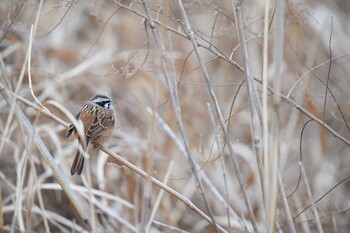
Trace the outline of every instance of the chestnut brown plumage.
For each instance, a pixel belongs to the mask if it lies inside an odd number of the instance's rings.
[[[73,133],[78,139],[80,145],[85,151],[90,143],[95,147],[98,144],[104,143],[110,139],[116,127],[116,120],[114,111],[113,106],[116,102],[112,100],[108,97],[104,95],[95,95],[82,107],[76,117],[77,120],[81,120],[82,122],[86,140],[86,144],[82,143],[80,138],[73,123],[71,123],[67,132],[67,138]],[[73,161],[71,169],[71,175],[77,174],[81,175],[83,169],[84,161],[84,156],[78,147],[77,152]]]

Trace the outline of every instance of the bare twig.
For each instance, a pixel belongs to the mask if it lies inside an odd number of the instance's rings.
[[[178,3],[180,10],[181,15],[185,25],[193,47],[197,56],[197,59],[199,63],[208,87],[209,92],[212,99],[214,103],[215,110],[219,120],[226,142],[229,149],[230,155],[231,160],[234,166],[236,174],[244,199],[255,232],[258,232],[257,226],[252,208],[246,191],[242,175],[238,164],[235,158],[234,152],[231,144],[231,140],[226,129],[226,128],[220,107],[214,91],[211,86],[209,74],[203,61],[202,56],[198,48],[192,29],[181,0],[178,0]]]
[[[37,98],[33,90],[32,82],[31,69],[31,55],[33,42],[34,32],[34,25],[31,26],[30,37],[28,49],[29,54],[28,59],[28,63],[27,67],[28,71],[27,70],[28,74],[29,88],[32,96],[39,105],[40,107],[45,108],[42,104]],[[42,0],[41,3],[42,5]]]
[[[276,20],[275,21],[276,28],[275,32],[274,41],[275,41],[273,51],[274,56],[273,59],[274,71],[273,75],[274,79],[273,85],[276,92],[273,96],[273,100],[270,127],[271,125],[271,144],[270,155],[266,154],[264,158],[269,161],[266,168],[268,173],[265,177],[265,184],[270,184],[265,186],[266,201],[267,226],[268,232],[273,233],[275,230],[275,225],[277,225],[276,217],[277,197],[277,191],[282,201],[282,208],[285,214],[290,232],[295,233],[296,232],[292,220],[290,211],[284,189],[280,173],[278,169],[281,151],[280,144],[281,139],[280,128],[280,110],[281,100],[280,96],[281,90],[281,80],[283,79],[283,75],[282,71],[284,56],[285,12],[285,7],[286,3],[285,0],[281,0],[276,3],[275,16]],[[266,79],[265,87],[267,92],[267,81]]]
[[[296,232],[293,220],[286,196],[284,189],[282,180],[281,175],[280,173],[277,173],[277,186],[281,201],[282,201],[283,210],[286,217],[286,220],[289,231],[294,233]],[[277,226],[277,230],[279,229],[278,224],[276,224]]]
[[[54,25],[48,32],[41,36],[39,37],[45,37],[52,33],[63,21],[66,16],[71,8],[74,4],[77,1],[73,0],[70,0],[70,2],[62,17],[60,18],[59,22]]]
[[[345,54],[347,55],[341,55],[328,59],[325,61],[317,65],[312,68],[307,67],[308,71],[303,74],[293,85],[290,89],[287,95],[285,95],[289,98],[290,98],[292,93],[298,84],[311,73],[312,74],[314,73],[312,72],[327,64],[339,59],[349,57],[350,55],[350,54]]]
[[[231,229],[230,212],[229,197],[229,193],[227,180],[226,175],[227,177],[226,171],[226,167],[224,159],[223,151],[220,149],[224,147],[222,145],[221,147],[220,139],[217,133],[215,133],[217,128],[215,123],[214,118],[211,107],[209,103],[207,103],[207,106],[211,122],[212,126],[212,129],[215,136],[215,142],[216,140],[218,150],[220,154],[220,162],[222,170],[222,173],[224,181],[226,208],[227,214],[228,228],[229,232]]]
[[[141,169],[137,167],[131,163],[104,146],[100,145],[100,149],[115,159],[121,164],[130,169],[141,176],[147,179],[149,178],[153,184],[169,193],[170,194],[175,197],[182,202],[187,206],[193,210],[199,215],[207,221],[212,224],[214,224],[213,223],[210,217],[209,217],[196,206],[187,198],[183,196],[179,193],[168,186],[165,185],[160,181],[151,176]],[[219,225],[217,225],[218,229],[222,232],[228,232],[224,229]]]
[[[113,17],[121,8],[119,6],[108,18],[104,24],[101,30],[95,40],[90,47],[86,53],[84,57],[85,58],[89,55],[92,49],[93,49],[97,42],[100,38],[102,35],[106,27],[109,22]],[[68,10],[71,6],[72,4],[71,4],[67,10],[68,13]],[[72,3],[75,1],[73,0],[72,0]]]
[[[297,109],[311,119],[323,127],[337,138],[342,141],[346,144],[350,146],[350,140],[341,135],[337,132],[331,127],[326,123],[315,116],[300,105],[295,102],[284,95],[280,94],[281,99]],[[269,89],[272,90],[274,89]]]
[[[61,216],[56,213],[51,211],[45,210],[45,213],[42,213],[42,210],[36,206],[34,206],[32,210],[34,214],[45,214],[50,222],[52,224],[60,228],[60,225],[58,224],[61,224],[65,226],[70,227],[77,232],[88,233],[88,231],[84,230],[82,227],[77,224],[73,223],[71,220]],[[8,213],[12,211],[14,207],[8,207],[4,209],[4,212]],[[8,229],[4,228],[8,231],[10,230]]]
[[[252,135],[253,135],[254,148],[256,153],[257,163],[262,189],[262,193],[263,197],[265,196],[263,187],[264,183],[263,177],[263,169],[261,157],[261,152],[260,145],[262,130],[264,129],[263,122],[263,118],[260,101],[257,95],[253,81],[253,77],[250,70],[250,64],[249,59],[244,32],[241,8],[241,0],[232,0],[233,10],[234,8],[235,17],[237,25],[237,30],[241,47],[241,53],[243,58],[245,79],[247,84],[248,97],[249,103],[251,122]],[[258,118],[260,128],[256,126],[256,118]],[[254,230],[257,231],[257,227],[252,226],[256,229]]]
[[[162,223],[158,221],[154,220],[153,223],[155,225],[160,227],[161,228],[167,229],[171,232],[188,233],[190,232],[174,227],[163,223]]]
[[[205,43],[197,41],[196,40],[197,45],[211,52],[230,64],[236,66],[239,70],[243,71],[244,69],[236,62],[231,60],[226,56],[224,52],[222,52],[212,44],[210,44],[210,41],[208,41],[203,38],[201,38]],[[154,25],[158,25],[165,28],[173,33],[182,37],[186,39],[188,39],[188,35],[184,33],[177,29],[175,29],[167,25],[165,25],[161,22],[155,19],[153,19]],[[142,18],[148,18],[147,15],[143,14],[140,12],[134,9],[130,6],[125,5],[119,1],[115,0],[113,1],[119,6],[127,10],[132,13],[136,14]],[[180,28],[184,25],[180,24]],[[215,50],[212,49],[215,48]]]
[[[175,143],[181,152],[181,154],[186,155],[186,152],[183,144],[177,136],[172,130],[169,126],[156,112],[152,112],[151,108],[147,108],[148,112],[156,117],[157,121],[157,122],[160,126],[168,135]],[[226,200],[208,177],[206,173],[203,172],[199,173],[199,174],[204,183],[209,187],[213,194],[217,199],[223,206],[226,206]],[[244,222],[234,211],[230,205],[229,208],[230,216],[234,218],[241,225],[244,230],[246,227]],[[194,161],[195,162],[195,166],[197,171],[200,170],[200,166]]]
[[[0,182],[0,231],[3,231],[4,226],[3,213],[3,204],[2,199],[3,201],[2,196],[2,182]]]
[[[210,223],[213,223],[210,218],[187,198],[182,195],[153,177],[150,177],[146,172],[132,164],[126,160],[105,147],[101,146],[101,150],[116,159],[119,163],[132,170],[138,174],[145,178],[150,178],[151,182],[160,188],[164,190],[175,197],[197,213],[200,216]],[[58,120],[59,118],[51,113],[46,111],[42,111],[41,113],[51,118],[64,126],[68,129],[68,123],[61,120]],[[54,161],[51,161],[52,157],[49,157],[50,162],[49,166],[52,166],[52,170],[54,174],[61,172],[59,168]],[[27,101],[22,98],[17,99],[21,99],[23,103],[28,104],[28,106],[32,107],[37,110],[40,110],[41,108]],[[0,86],[0,92],[1,94],[5,93],[9,97],[8,91],[2,86]],[[227,232],[222,227],[218,225],[218,229],[222,232]],[[44,151],[48,149],[46,147],[42,148],[40,144],[36,144]],[[66,185],[61,187],[66,191]],[[61,179],[58,179],[60,184]],[[37,138],[36,136],[35,141],[36,143]],[[86,220],[88,218],[82,218]],[[43,144],[42,141],[39,142]],[[46,161],[46,156],[44,160]],[[68,187],[70,191],[70,187],[68,186]],[[75,204],[80,205],[81,204]],[[59,169],[57,170],[54,169]]]
[[[164,190],[162,189],[161,189],[158,195],[153,208],[152,211],[149,221],[146,228],[145,233],[151,232],[150,231],[152,222],[154,221],[155,215],[159,207],[159,206],[164,194]],[[164,179],[163,183],[166,185],[173,168],[174,162],[173,160],[171,161]]]
[[[328,63],[331,63],[336,60],[342,58],[350,56],[348,55],[343,55],[328,59],[328,60],[316,66],[311,69],[306,65],[298,55],[299,54],[296,54],[298,58],[305,66],[308,70],[308,71],[303,74],[293,85],[289,92],[288,92],[287,96],[289,99],[292,92],[299,82],[303,80],[307,75],[311,73],[314,77],[318,79],[325,87],[332,97],[338,109],[342,119],[343,119],[344,123],[346,126],[349,132],[350,132],[350,127],[343,112],[343,111],[338,103],[337,98],[336,100],[335,96],[326,83],[316,75],[315,75],[313,71]],[[331,66],[330,64],[329,67]]]
[[[323,233],[323,229],[321,224],[320,221],[317,209],[316,208],[314,200],[309,183],[307,177],[304,167],[300,161],[299,164],[302,176],[304,180],[308,196],[308,197],[311,202],[311,208],[314,214],[316,220],[316,224],[317,232],[319,233]]]
[[[332,64],[332,62],[329,62],[329,66],[327,76],[326,87],[324,101],[323,116],[323,120],[325,120],[326,111],[327,99],[329,83],[330,79]],[[330,61],[332,58],[332,45],[333,27],[333,17],[332,15],[331,21],[331,25],[329,41],[328,48],[329,46],[329,55]]]
[[[74,207],[82,220],[88,221],[87,216],[82,207],[75,193],[71,189],[67,180],[58,166],[53,159],[49,151],[37,133],[34,133],[34,142],[37,147],[41,153],[42,158],[45,162],[50,168],[58,182],[61,186],[69,198]],[[14,105],[15,113],[19,121],[22,122],[27,134],[30,135],[33,133],[33,129],[29,121],[19,107],[18,107],[16,103]],[[0,83],[0,92],[3,97],[7,103],[9,105],[13,104],[14,98],[12,98],[8,91]]]
[[[333,191],[339,186],[344,183],[349,182],[350,178],[350,176],[347,176],[347,177],[338,182],[337,183],[337,184],[332,187],[325,193],[311,204],[310,204],[307,206],[295,216],[293,217],[293,221],[295,220],[303,213],[313,205],[317,204],[319,202],[330,193]],[[348,211],[350,209],[348,208],[344,211]]]
[[[185,134],[184,127],[181,119],[180,112],[180,107],[176,98],[173,87],[174,85],[171,84],[170,80],[166,66],[165,58],[163,55],[161,61],[161,66],[170,95],[170,99],[174,109],[176,122],[180,131],[181,136],[184,144],[186,153],[191,166],[192,171],[194,175],[196,182],[202,196],[212,222],[217,232],[219,227],[216,223],[210,206],[203,188],[202,183],[195,168],[194,160],[191,152],[189,148],[189,144]],[[156,42],[157,47],[162,54],[165,54],[165,48],[163,43],[161,42],[160,37],[149,10],[148,4],[147,4],[146,0],[143,0],[142,3],[147,16],[149,26],[152,31],[154,37]],[[179,4],[183,4],[179,0]]]
[[[262,196],[264,201],[265,219],[266,217],[265,226],[265,231],[271,233],[273,230],[276,212],[274,206],[275,202],[275,187],[274,182],[270,182],[271,172],[275,172],[276,170],[270,171],[270,164],[278,163],[270,159],[269,152],[269,128],[268,121],[269,117],[268,94],[268,79],[267,75],[268,67],[268,53],[269,31],[269,22],[270,0],[266,0],[265,3],[264,26],[263,49],[263,61],[262,84],[262,112],[263,116],[262,133],[263,147],[262,152],[262,156],[264,163],[264,175],[260,174],[261,183],[262,187]],[[246,41],[241,41],[240,44],[246,44]],[[274,195],[271,199],[270,194]],[[254,123],[252,121],[252,126]],[[253,114],[251,111],[251,115]]]
[[[280,93],[280,98],[284,101],[290,105],[294,107],[311,119],[323,127],[335,137],[342,141],[346,144],[350,146],[350,140],[341,135],[337,132],[331,127],[326,123],[315,116],[300,105],[294,101],[289,98],[289,97],[284,95]],[[273,93],[271,94],[275,93],[274,89],[270,87],[269,86],[269,90]],[[255,78],[255,81],[261,83],[261,81]]]

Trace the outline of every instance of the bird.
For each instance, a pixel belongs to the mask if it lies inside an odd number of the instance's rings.
[[[84,150],[88,148],[89,144],[92,144],[95,149],[98,145],[106,142],[110,139],[114,132],[116,127],[116,118],[115,113],[113,107],[116,103],[115,101],[104,95],[97,94],[90,98],[84,106],[80,109],[78,114],[75,116],[76,120],[81,120],[83,127],[86,141],[83,143],[80,137],[74,124],[72,122],[69,126],[66,136],[68,138],[72,133],[78,138],[79,146],[72,164],[71,169],[71,175],[74,175],[76,172],[79,176],[82,173],[84,164],[84,156],[79,148],[81,145]]]

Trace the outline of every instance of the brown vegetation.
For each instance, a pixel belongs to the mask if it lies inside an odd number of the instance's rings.
[[[349,73],[350,30],[349,5],[344,1],[289,1],[282,5],[283,1],[271,1],[265,25],[265,1],[243,1],[240,8],[237,1],[177,1],[120,1],[116,0],[72,1],[2,0],[0,4],[0,188],[0,227],[5,232],[264,232],[273,232],[281,228],[283,232],[347,232],[349,228],[349,191],[350,139]],[[118,130],[110,141],[98,149],[88,151],[88,161],[81,176],[71,176],[69,171],[77,146],[77,141],[65,137],[67,124],[85,102],[97,92],[106,95],[117,101]]]

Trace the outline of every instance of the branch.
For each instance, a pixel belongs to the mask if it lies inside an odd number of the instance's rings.
[[[231,160],[234,166],[235,171],[241,190],[243,194],[244,200],[255,232],[259,232],[258,231],[252,207],[247,194],[242,175],[231,144],[231,139],[228,133],[226,128],[221,110],[216,96],[214,91],[211,85],[209,74],[203,61],[201,53],[199,51],[194,34],[183,5],[181,0],[178,0],[179,9],[186,28],[188,34],[195,52],[206,82],[207,84],[210,95],[214,103],[215,110],[219,120],[229,151]]]
[[[138,174],[146,179],[150,179],[153,184],[167,192],[182,202],[194,211],[200,216],[213,225],[212,219],[208,216],[188,199],[181,194],[150,175],[144,171],[102,145],[98,147],[107,154],[111,156],[115,159],[121,164]],[[57,165],[52,158],[48,150],[40,138],[36,133],[34,140],[39,150],[44,152],[42,153],[44,161],[48,164],[52,171],[54,175],[67,195],[72,195],[73,199],[70,199],[75,207],[80,207],[79,213],[81,217],[84,221],[87,221],[87,218],[76,197],[74,192],[71,189],[65,177]],[[12,99],[11,94],[17,99],[28,106],[40,112],[44,115],[50,118],[67,128],[69,124],[62,120],[60,118],[46,110],[40,111],[42,110],[40,107],[17,95],[9,91],[0,84],[0,94],[4,96],[6,102],[11,103]],[[33,130],[28,120],[16,104],[16,108],[20,111],[20,119],[25,118],[25,128],[30,127],[28,132],[32,133]],[[222,232],[227,232],[226,230],[221,227],[222,226],[217,225],[218,229]],[[16,110],[16,115],[18,112]]]
[[[35,131],[31,124],[25,115],[19,107],[14,101],[15,98],[11,96],[9,91],[0,83],[0,93],[9,106],[13,105],[12,106],[17,117],[18,121],[22,123],[26,132],[29,137],[33,136],[34,142],[37,147],[41,153],[42,157],[45,162],[50,168],[54,176],[65,192],[73,205],[79,216],[83,221],[88,222],[88,218],[77,197],[75,192],[71,189],[68,181],[63,174],[61,170],[57,165],[51,155],[49,151],[40,137]],[[37,107],[38,112],[41,112],[42,109],[39,107]],[[43,111],[42,113],[47,114],[47,111]]]

